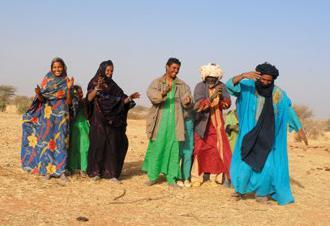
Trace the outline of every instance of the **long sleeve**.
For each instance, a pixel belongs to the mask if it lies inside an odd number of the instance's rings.
[[[183,89],[183,95],[181,96],[181,100],[180,100],[183,107],[184,108],[191,108],[193,105],[193,99],[190,89],[188,85],[184,84]],[[187,104],[184,104],[185,100],[183,99],[187,97],[188,96],[191,100],[191,102]]]
[[[225,85],[223,83],[223,89],[222,93],[221,106],[222,109],[228,109],[231,105],[231,100],[230,95]]]
[[[292,106],[290,106],[289,109],[289,118],[288,122],[290,133],[293,130],[297,132],[302,128],[302,125],[297,115]]]
[[[153,81],[148,88],[147,93],[147,95],[152,104],[155,105],[159,104],[165,101],[166,97],[167,96],[163,97],[161,93],[162,93],[161,87],[158,85],[160,84],[158,80],[157,79]]]
[[[226,87],[229,94],[237,97],[240,95],[241,91],[241,82],[237,83],[239,84],[234,85],[233,82],[233,78],[232,78],[228,80],[226,84]]]

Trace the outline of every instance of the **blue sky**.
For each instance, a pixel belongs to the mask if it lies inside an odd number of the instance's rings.
[[[246,1],[198,0],[164,1],[148,0],[130,1],[126,0],[116,1],[58,0],[28,1],[8,0],[0,2],[0,84],[14,85],[22,95],[33,95],[34,88],[48,71],[51,59],[57,56],[63,57],[68,66],[68,72],[75,77],[77,82],[85,89],[89,80],[95,73],[101,61],[111,59],[115,65],[114,78],[127,94],[137,90],[143,95],[138,104],[149,105],[145,92],[151,80],[164,73],[165,62],[170,57],[177,57],[183,62],[179,76],[193,88],[200,80],[199,67],[209,62],[219,63],[225,72],[224,81],[237,74],[254,69],[257,64],[267,61],[277,66],[280,72],[277,84],[286,91],[294,103],[307,105],[312,108],[317,118],[330,118],[329,90],[330,74],[330,1],[300,1],[296,0],[286,1]]]

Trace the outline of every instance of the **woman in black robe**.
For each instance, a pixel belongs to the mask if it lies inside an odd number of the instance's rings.
[[[95,75],[88,84],[88,92],[87,96],[88,102],[88,116],[90,124],[90,131],[89,135],[90,141],[87,174],[97,180],[101,178],[111,179],[113,181],[117,182],[122,170],[124,161],[128,147],[128,140],[126,135],[127,117],[128,110],[136,105],[133,99],[139,98],[140,94],[136,92],[129,96],[127,96],[119,86],[112,80],[113,68],[113,64],[111,60],[108,60],[101,63]]]

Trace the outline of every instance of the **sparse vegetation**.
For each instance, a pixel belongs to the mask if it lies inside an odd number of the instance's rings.
[[[33,99],[33,98],[25,96],[15,96],[14,101],[13,101],[16,106],[17,109],[17,113],[22,114],[26,112],[30,106]]]
[[[136,106],[128,112],[128,118],[131,119],[138,120],[142,120],[146,119],[147,113],[148,115],[148,108],[140,105]]]
[[[326,125],[324,121],[318,120],[313,119],[313,112],[308,106],[302,105],[295,105],[293,106],[299,118],[300,119],[306,134],[309,138],[315,139],[323,135],[326,129]],[[300,140],[300,138],[296,136],[296,140]]]
[[[15,87],[8,85],[0,85],[0,111],[3,112],[6,110],[6,107],[9,102],[12,96],[13,97],[15,95],[16,89]]]

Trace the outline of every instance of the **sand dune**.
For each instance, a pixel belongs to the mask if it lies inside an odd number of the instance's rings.
[[[20,156],[21,128],[19,115],[12,113],[0,113],[0,225],[135,225],[279,225],[330,225],[330,134],[316,141],[312,140],[310,145],[307,149],[301,143],[294,143],[290,137],[289,150],[292,188],[296,201],[295,205],[279,206],[274,202],[267,204],[256,203],[254,199],[235,201],[230,197],[232,190],[221,186],[215,187],[208,183],[203,184],[200,188],[173,190],[169,189],[165,182],[151,187],[145,187],[143,183],[147,176],[140,171],[147,145],[147,141],[144,131],[146,123],[142,120],[129,120],[128,133],[130,144],[122,176],[123,184],[117,185],[105,180],[97,182],[75,175],[70,178],[70,182],[64,184],[55,179],[46,182],[40,177],[31,175],[22,171],[19,164]],[[84,223],[76,219],[83,216],[89,220]]]

